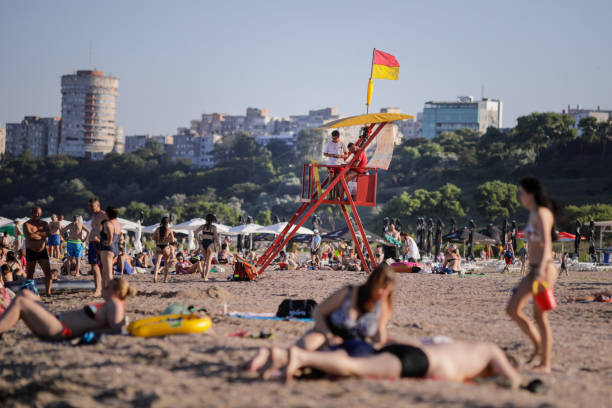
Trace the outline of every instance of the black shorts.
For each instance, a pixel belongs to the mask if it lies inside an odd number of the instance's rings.
[[[389,353],[395,356],[400,360],[402,368],[401,377],[422,378],[426,377],[429,367],[429,363],[427,355],[419,348],[408,345],[394,344],[382,348],[377,353]]]
[[[311,255],[318,255],[316,256],[320,255],[321,251],[321,249],[319,248],[316,250],[312,250],[311,248]]]
[[[40,252],[31,250],[26,248],[26,261],[29,262],[34,262],[44,260],[49,260],[49,256],[47,250],[45,249],[41,251]]]

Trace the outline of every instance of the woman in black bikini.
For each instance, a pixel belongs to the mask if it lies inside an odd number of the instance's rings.
[[[122,240],[123,242],[123,235],[121,231],[121,226],[117,220],[118,212],[116,208],[109,206],[105,211],[109,219],[102,221],[100,235],[100,250],[99,254],[102,267],[102,288],[104,288],[110,283],[113,278],[113,267],[114,261],[119,254],[119,245]]]
[[[174,252],[172,245],[175,241],[174,235],[172,230],[169,226],[169,217],[165,216],[160,220],[160,226],[154,231],[153,238],[156,244],[156,260],[154,272],[154,282],[156,283],[158,279],[158,274],[162,257],[164,260],[164,278],[163,282],[166,283],[169,268],[175,263]]]
[[[204,258],[199,264],[200,272],[203,279],[207,282],[213,256],[218,245],[219,247],[219,238],[216,227],[213,223],[217,220],[214,214],[207,214],[205,219],[206,223],[197,228],[194,232],[194,236],[199,236],[201,251],[203,252]]]
[[[92,331],[99,334],[105,334],[120,333],[122,327],[125,323],[125,300],[129,297],[134,295],[134,290],[130,288],[128,282],[121,278],[115,278],[103,289],[102,294],[105,302],[100,304],[90,304],[80,309],[64,312],[56,316],[45,308],[39,298],[29,290],[23,289],[11,302],[8,308],[0,317],[0,335],[16,325],[21,318],[27,327],[38,337],[44,340],[65,340],[80,336],[86,332]]]

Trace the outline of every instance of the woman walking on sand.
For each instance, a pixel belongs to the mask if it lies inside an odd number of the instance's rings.
[[[169,217],[164,216],[161,220],[158,228],[154,231],[153,238],[156,244],[156,259],[154,273],[154,283],[158,282],[158,274],[162,258],[164,259],[164,275],[163,282],[166,283],[169,269],[174,262],[174,252],[172,246],[175,241],[174,233],[169,226]]]
[[[520,328],[532,341],[535,349],[529,363],[540,357],[540,363],[534,370],[549,373],[551,368],[552,334],[548,318],[548,311],[542,311],[534,301],[533,310],[535,325],[526,317],[522,310],[532,295],[533,281],[542,281],[547,283],[548,288],[552,289],[558,276],[558,271],[554,264],[552,253],[552,241],[556,239],[555,228],[555,217],[557,210],[556,204],[550,198],[539,180],[535,178],[525,178],[520,182],[518,197],[523,207],[529,210],[530,214],[528,225],[525,230],[528,241],[529,272],[521,281],[518,287],[508,303],[507,312]]]
[[[194,232],[194,236],[199,236],[201,249],[204,257],[199,264],[201,276],[205,281],[208,281],[208,277],[211,266],[212,260],[215,250],[219,245],[219,238],[216,227],[213,223],[217,220],[214,214],[207,214],[205,218],[206,223],[197,228]]]

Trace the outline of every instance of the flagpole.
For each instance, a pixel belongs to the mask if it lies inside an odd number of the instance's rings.
[[[373,66],[373,62],[375,54],[376,49],[374,47],[373,50],[371,65],[371,74],[369,79],[368,88],[368,93],[366,107],[366,114],[370,113],[369,112],[370,98],[371,100],[372,84]]]

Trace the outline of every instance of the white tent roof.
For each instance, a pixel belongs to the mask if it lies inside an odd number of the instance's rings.
[[[14,220],[3,217],[0,216],[0,227],[3,227],[7,225],[13,225],[14,221]]]
[[[250,224],[241,225],[234,227],[229,230],[230,233],[241,234],[249,234],[258,233],[260,228],[262,228],[262,226],[254,223],[248,223]]]
[[[70,224],[71,222],[67,220],[63,220],[62,222],[61,220],[61,227],[63,228]],[[49,223],[51,222],[51,217],[44,217],[46,218],[41,218],[41,220],[46,222]]]
[[[257,233],[280,234],[288,224],[287,222],[282,222],[268,226],[263,227],[256,231]],[[300,227],[296,233],[302,235],[311,235],[315,233],[311,230],[304,227]]]
[[[608,221],[598,221],[594,222],[595,227],[596,226],[605,227],[612,227],[612,220]]]
[[[206,223],[205,219],[199,218],[194,218],[188,221],[175,225],[175,227],[187,230],[194,230],[198,228],[200,226]]]
[[[144,233],[153,234],[158,227],[159,227],[159,223],[151,225],[142,227],[142,232]],[[189,233],[193,231],[188,229],[182,228],[175,228],[179,226],[174,226],[170,225],[170,227],[174,233],[182,234],[185,235],[189,235]]]

